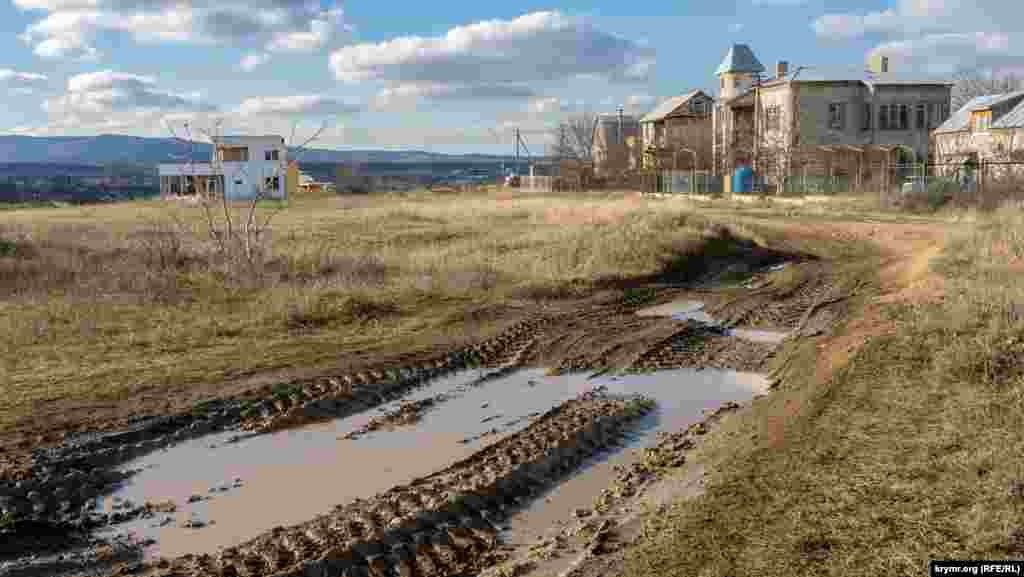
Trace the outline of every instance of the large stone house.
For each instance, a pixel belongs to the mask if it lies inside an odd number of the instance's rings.
[[[638,168],[639,160],[639,150],[640,124],[635,116],[623,114],[601,114],[596,117],[592,137],[591,151],[596,174],[606,176],[620,171]]]
[[[936,162],[940,164],[940,172],[947,173],[955,172],[959,164],[966,162],[1024,162],[1024,91],[977,97],[968,102],[933,132],[932,143]],[[1002,172],[998,168],[1009,168],[1017,175],[1024,174],[1024,166],[996,166],[992,175]]]
[[[715,165],[722,174],[729,174],[738,166],[750,166],[770,182],[776,177],[808,170],[827,176],[843,173],[859,181],[872,162],[887,164],[897,157],[896,149],[904,151],[903,156],[924,162],[929,152],[929,132],[948,118],[952,82],[907,76],[890,71],[886,56],[872,58],[867,70],[838,67],[799,67],[791,72],[786,61],[779,61],[771,78],[762,78],[765,69],[747,45],[737,44],[731,48],[716,72],[720,82],[720,95],[713,119]]]
[[[711,119],[715,100],[699,89],[685,94],[669,98],[640,119],[644,168],[711,169]]]

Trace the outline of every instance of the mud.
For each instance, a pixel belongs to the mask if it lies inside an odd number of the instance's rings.
[[[651,403],[641,398],[625,399],[593,390],[548,411],[522,432],[497,442],[440,471],[394,487],[369,499],[358,499],[307,522],[287,528],[280,527],[216,555],[187,555],[174,560],[139,564],[124,569],[138,575],[449,575],[478,570],[501,559],[495,524],[532,494],[560,480],[593,453],[620,442],[624,430],[651,409]]]
[[[528,519],[512,519],[513,531],[508,532],[516,549],[506,561],[481,574],[481,577],[502,577],[508,575],[547,577],[582,577],[613,576],[622,574],[622,550],[643,537],[645,515],[658,512],[678,498],[692,497],[702,491],[702,468],[697,467],[683,480],[672,480],[674,472],[687,465],[687,456],[699,448],[705,437],[720,421],[742,407],[741,403],[727,402],[698,421],[676,431],[658,431],[655,443],[639,452],[628,461],[611,465],[611,475],[601,478],[608,483],[589,505],[559,519],[550,517],[550,529],[528,544],[524,538],[515,542],[516,531],[522,532],[524,524],[534,520]]]
[[[136,420],[128,429],[113,434],[71,436],[59,447],[33,451],[29,465],[6,469],[0,481],[0,511],[23,521],[52,523],[69,537],[105,526],[130,521],[163,522],[167,516],[142,500],[97,514],[95,497],[112,493],[141,472],[137,470],[118,471],[113,469],[166,448],[194,441],[208,443],[212,434],[220,444],[244,443],[249,435],[260,435],[362,415],[404,396],[410,403],[389,408],[360,434],[401,434],[400,428],[430,419],[444,405],[455,401],[447,397],[417,397],[416,393],[470,369],[480,370],[479,383],[502,379],[527,366],[553,366],[556,374],[635,372],[686,367],[715,368],[760,372],[774,356],[778,332],[754,333],[753,329],[778,329],[800,336],[826,330],[835,319],[823,304],[840,297],[831,294],[826,271],[783,295],[762,278],[768,271],[754,272],[752,289],[732,301],[680,286],[657,288],[658,297],[707,301],[706,318],[679,319],[635,314],[648,302],[645,298],[606,301],[579,311],[542,310],[491,339],[424,361],[384,371],[358,371],[265,387],[244,399],[227,399],[198,404],[185,414]],[[504,442],[504,438],[536,418],[536,409],[518,414],[487,415],[476,431],[466,431],[452,443],[472,450],[474,443]],[[174,515],[175,528],[191,520],[180,508]],[[231,497],[230,491],[203,502],[208,506]],[[195,531],[217,531],[217,523]]]

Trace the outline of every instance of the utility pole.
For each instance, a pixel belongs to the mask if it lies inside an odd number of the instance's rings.
[[[515,128],[515,165],[518,176],[520,170],[519,157],[519,151],[520,135],[519,128]]]

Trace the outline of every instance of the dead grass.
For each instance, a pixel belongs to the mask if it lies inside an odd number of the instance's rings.
[[[945,275],[945,297],[940,303],[913,301],[883,306],[882,316],[893,320],[895,330],[873,338],[836,371],[815,379],[821,356],[838,352],[812,341],[803,343],[780,391],[761,402],[721,445],[725,461],[702,497],[675,506],[669,514],[653,521],[655,536],[630,553],[626,575],[913,575],[925,573],[929,559],[1023,559],[1024,502],[1021,489],[1024,473],[1018,457],[1024,448],[1024,287],[1014,280],[1024,264],[1024,212],[1008,208],[989,215],[963,214],[936,267]],[[773,442],[771,431],[784,430],[784,442]]]
[[[0,432],[11,431],[46,407],[81,406],[164,395],[169,391],[284,367],[315,367],[335,359],[340,350],[359,351],[431,332],[442,332],[465,311],[579,296],[597,279],[641,277],[679,266],[722,230],[690,209],[623,194],[564,196],[391,194],[297,199],[274,220],[265,255],[257,267],[242,271],[220,258],[205,240],[201,208],[151,202],[6,211],[0,229],[0,366],[3,398],[0,408]],[[734,223],[736,235],[753,233]]]

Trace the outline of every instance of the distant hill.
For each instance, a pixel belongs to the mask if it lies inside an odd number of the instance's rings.
[[[91,137],[38,137],[14,135],[0,135],[0,163],[45,163],[87,165],[130,164],[155,164],[187,159],[190,154],[198,161],[210,158],[210,143],[194,142],[173,138],[151,138],[115,135],[102,135]],[[399,151],[365,150],[342,151],[312,148],[305,151],[301,159],[306,162],[327,163],[360,163],[497,162],[507,157],[474,154],[468,155],[451,155],[432,153],[424,151]]]

